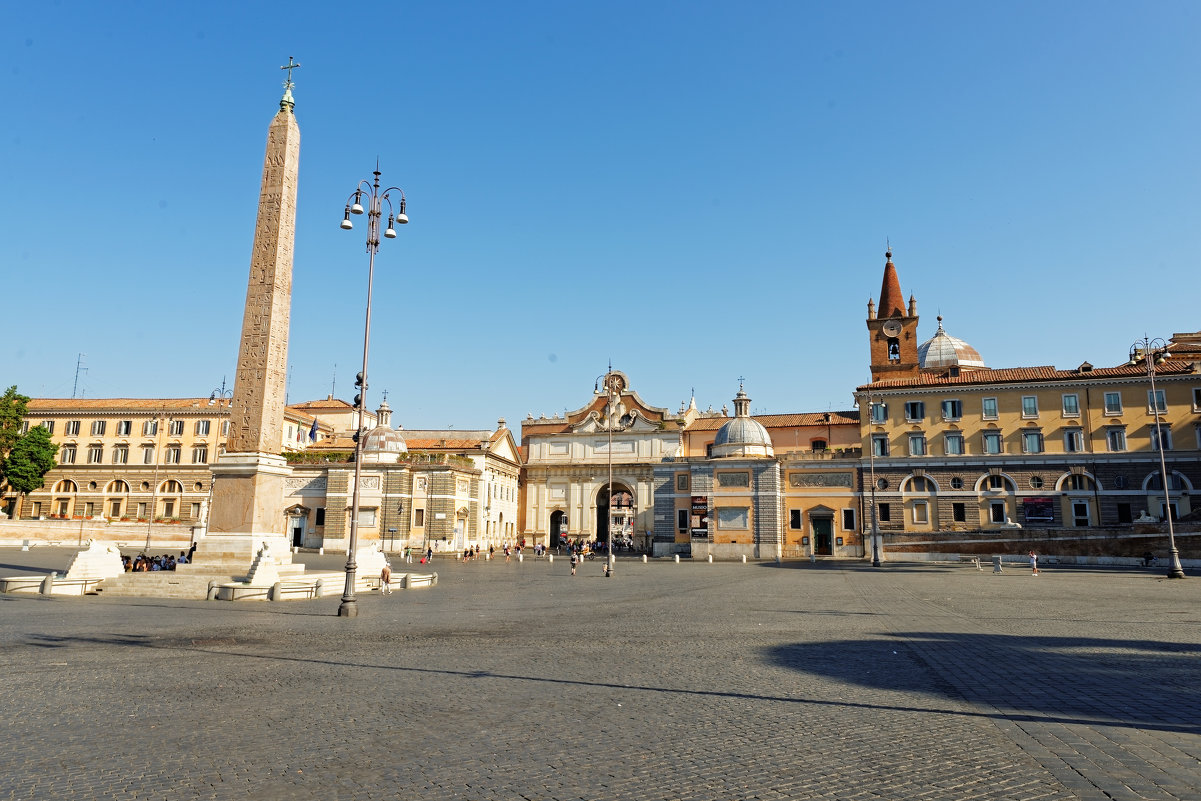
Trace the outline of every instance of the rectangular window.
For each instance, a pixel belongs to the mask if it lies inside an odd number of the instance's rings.
[[[884,522],[890,522],[890,503],[879,503],[877,506],[877,516],[879,521]]]
[[[913,522],[919,524],[924,524],[929,522],[928,502],[920,501],[913,504]]]
[[[230,428],[230,421],[225,419],[222,423],[222,436],[228,437]]]
[[[121,445],[114,447],[112,457],[112,464],[124,464],[128,463],[128,459],[129,451],[128,446]]]
[[[803,527],[802,516],[802,509],[791,509],[789,513],[790,529],[795,530],[799,530]]]
[[[29,423],[27,420],[21,422],[19,432],[22,436],[28,433],[29,429]]]
[[[99,445],[94,445],[89,447],[88,456],[88,464],[100,464],[103,460],[103,446]]]
[[[201,508],[201,504],[197,502],[193,502],[191,505],[191,510],[190,517],[193,519],[199,519],[200,515]]]
[[[102,436],[105,434],[106,426],[106,421],[100,420],[95,420],[91,426],[91,434],[94,436]]]
[[[424,527],[424,523],[425,511],[423,508],[415,509],[414,527]]]
[[[961,400],[953,399],[951,400],[943,400],[941,404],[942,408],[942,415],[944,420],[948,421],[959,420],[962,416],[962,405]]]
[[[1002,445],[1002,438],[1000,432],[990,432],[984,432],[982,439],[983,449],[984,454],[999,454],[1003,452]]]
[[[163,503],[163,507],[162,518],[173,518],[175,513],[175,500],[165,500]]]
[[[1193,411],[1197,412],[1201,411],[1201,388],[1195,387],[1192,390],[1192,395]]]
[[[1080,413],[1078,394],[1066,394],[1062,396],[1062,412],[1064,417],[1078,417]]]
[[[169,436],[182,436],[184,431],[184,420],[169,420]]]
[[[1083,433],[1082,429],[1076,428],[1070,428],[1065,430],[1064,439],[1064,451],[1068,453],[1076,453],[1084,450],[1083,443]]]
[[[72,420],[67,422],[65,432],[66,436],[78,436],[79,434],[81,421],[77,420]]]
[[[1132,513],[1132,505],[1129,503],[1117,503],[1117,517],[1118,523],[1123,523],[1128,524],[1133,522]]]
[[[323,526],[325,523],[325,511],[326,511],[324,507],[317,507],[315,510],[315,526]]]
[[[887,411],[887,406],[885,403],[877,402],[871,404],[871,422],[875,424],[882,424],[886,422],[888,418]]]
[[[959,502],[954,502],[952,505],[952,517],[954,522],[965,523],[966,521],[966,508],[965,503]]]
[[[1152,450],[1162,450],[1167,451],[1172,450],[1171,435],[1170,426],[1166,424],[1161,424],[1157,430],[1155,426],[1151,426],[1151,438]]]
[[[924,420],[924,402],[920,401],[911,401],[905,403],[905,417],[908,422],[918,422]]]
[[[137,506],[137,514],[138,518],[144,519],[147,517],[148,509],[148,504],[145,502],[139,502]]]
[[[192,459],[192,464],[203,464],[207,463],[207,453],[208,451],[207,446],[197,446],[193,448]]]
[[[1107,415],[1120,415],[1123,410],[1120,392],[1108,392],[1104,393],[1104,413]]]
[[[143,446],[143,464],[150,464],[154,463],[154,448],[149,446]]]
[[[40,518],[42,509],[42,502],[32,502],[32,516],[35,518]]]
[[[1152,413],[1157,410],[1161,415],[1167,411],[1166,403],[1165,390],[1158,389],[1153,392],[1150,390],[1147,391],[1148,403],[1148,412]]]
[[[41,424],[42,427],[46,429],[48,433],[53,434],[54,431],[55,421],[43,421]]]
[[[374,527],[376,524],[376,509],[360,509],[359,526]]]
[[[132,420],[122,420],[117,422],[116,429],[116,436],[130,436],[132,429]]]
[[[209,435],[211,421],[207,420],[198,420],[195,424],[195,436],[205,436]]]
[[[872,451],[875,457],[887,457],[889,454],[889,443],[887,435],[872,435]]]
[[[998,418],[998,411],[997,398],[993,397],[987,397],[982,399],[982,415],[983,419],[990,419],[994,420]]]
[[[717,507],[717,525],[718,529],[729,530],[746,530],[749,526],[749,507]]]
[[[148,421],[144,421],[142,431],[143,436],[153,436],[157,435],[158,429],[158,420],[150,420]]]
[[[926,455],[926,437],[922,434],[909,434],[909,454],[912,456],[922,456]]]
[[[1006,522],[1007,517],[1005,511],[1005,502],[995,501],[990,504],[990,519],[992,523],[1002,524]]]
[[[1005,487],[1005,483],[1002,477],[998,475],[989,475],[987,481],[987,485],[990,490],[1003,490]]]
[[[59,516],[64,517],[68,514],[69,500],[63,499],[58,502],[57,513]]]
[[[1118,427],[1112,427],[1107,430],[1107,438],[1108,450],[1111,452],[1120,452],[1126,450],[1126,433],[1124,428]]]
[[[680,531],[687,531],[689,526],[689,509],[679,509],[677,512],[677,529]]]
[[[964,438],[962,434],[956,433],[953,434],[949,433],[944,436],[944,448],[946,455],[964,455]]]
[[[112,500],[110,507],[110,517],[115,519],[121,517],[122,501],[120,500]]]
[[[842,529],[845,531],[857,531],[856,510],[852,508],[844,508],[842,511]]]
[[[169,446],[166,450],[164,463],[169,464],[179,464],[181,461],[181,446]]]
[[[94,502],[86,502],[84,508],[84,516],[90,518],[94,516]]]
[[[1038,405],[1037,396],[1022,396],[1022,418],[1038,418]]]
[[[61,447],[57,457],[59,464],[74,464],[76,460],[76,447],[72,445]]]

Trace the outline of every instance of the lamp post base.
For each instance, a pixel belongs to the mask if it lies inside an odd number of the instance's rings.
[[[350,618],[356,617],[358,613],[358,608],[355,600],[344,600],[338,609],[338,616]]]
[[[1178,550],[1173,546],[1170,551],[1169,569],[1166,575],[1168,579],[1182,579],[1186,577],[1180,562]]]

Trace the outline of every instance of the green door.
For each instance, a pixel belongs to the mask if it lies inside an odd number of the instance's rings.
[[[832,555],[833,523],[833,517],[814,517],[812,521],[814,541],[814,552],[819,555]]]

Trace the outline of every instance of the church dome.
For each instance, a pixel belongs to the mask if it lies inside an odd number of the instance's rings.
[[[364,463],[397,462],[400,454],[407,452],[407,445],[400,431],[381,425],[366,433],[363,444],[363,457]]]
[[[399,455],[407,452],[407,445],[400,431],[393,429],[390,424],[391,411],[385,397],[377,411],[378,425],[364,435],[363,446],[363,463],[396,463],[399,459]]]
[[[749,415],[750,400],[741,387],[734,401],[735,407],[735,417],[720,428],[717,433],[713,445],[712,454],[714,458],[731,457],[770,457],[774,455],[770,437],[765,427]]]
[[[941,315],[937,317],[938,327],[936,335],[918,347],[919,364],[921,368],[932,369],[955,367],[986,368],[986,366],[977,350],[962,340],[951,336],[944,331]]]

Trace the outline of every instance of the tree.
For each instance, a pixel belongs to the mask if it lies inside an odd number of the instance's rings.
[[[5,484],[23,495],[42,487],[45,475],[56,466],[55,457],[59,446],[52,442],[51,435],[45,427],[35,426],[18,439],[0,465],[0,473]]]
[[[27,413],[27,405],[31,398],[17,393],[17,388],[14,384],[6,390],[0,401],[0,457],[5,456],[12,448],[21,436],[21,425]]]
[[[18,393],[15,385],[8,388],[0,400],[0,490],[11,488],[22,494],[26,494],[43,486],[44,475],[56,466],[54,458],[59,447],[52,442],[50,432],[43,426],[33,427],[23,434],[21,430],[30,398]]]

